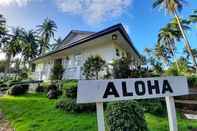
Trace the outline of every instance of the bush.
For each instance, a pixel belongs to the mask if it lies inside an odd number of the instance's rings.
[[[110,129],[110,131],[147,131],[147,125],[144,118],[144,113],[142,108],[138,106],[138,103],[134,101],[120,101],[122,102],[118,102],[108,103],[106,113],[107,123]]]
[[[0,83],[0,91],[4,91],[8,90],[8,86],[6,84],[2,83],[1,85]]]
[[[51,73],[52,71],[51,80],[61,80],[63,75],[64,69],[61,63],[55,63],[51,71]]]
[[[191,87],[197,87],[197,76],[190,76],[192,77],[188,77],[188,83],[189,87],[193,88]]]
[[[145,100],[138,100],[139,104],[143,107],[145,112],[150,113],[154,115],[162,116],[166,114],[166,106],[165,102],[163,102],[159,99],[147,99]]]
[[[104,71],[104,69],[106,65],[106,64],[105,60],[101,59],[103,58],[97,55],[96,56],[92,56],[88,57],[83,66],[83,75],[84,75],[86,79],[99,79],[99,75],[100,77],[99,73],[102,71]],[[103,75],[102,77],[104,77]]]
[[[67,97],[72,98],[76,98],[77,96],[77,81],[75,80],[71,80],[69,81],[65,81],[63,85],[64,93]]]
[[[15,96],[24,94],[28,91],[29,85],[15,85],[11,87],[8,92],[9,95],[14,95]]]
[[[58,97],[58,91],[56,90],[50,89],[48,93],[47,94],[48,98],[51,99],[57,99]]]
[[[46,91],[46,89],[42,86],[37,86],[35,90],[35,92],[40,93],[42,93]]]
[[[58,108],[66,112],[70,112],[74,113],[75,111],[75,113],[88,112],[92,112],[96,110],[96,105],[94,104],[78,104],[76,103],[76,99],[69,98],[63,97],[59,99],[56,103],[56,108]]]
[[[130,63],[131,63],[129,59],[125,58],[120,58],[122,59],[114,60],[112,65],[113,67],[113,77],[116,78],[128,78],[130,75],[131,70],[130,69]]]

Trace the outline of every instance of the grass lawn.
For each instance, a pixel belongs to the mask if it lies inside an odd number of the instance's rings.
[[[0,97],[0,110],[5,114],[6,118],[10,121],[12,126],[17,129],[15,130],[18,131],[97,131],[96,113],[87,114],[85,113],[81,114],[78,114],[66,113],[56,109],[54,104],[55,100],[48,100],[45,96],[41,95],[32,94],[28,94],[28,95],[16,97],[10,96]],[[150,131],[168,131],[168,123],[167,118],[163,117],[158,117],[150,114],[146,114],[146,120],[148,124],[149,128]],[[189,131],[189,128],[194,127],[192,128],[197,128],[197,121],[186,120],[182,119],[178,116],[178,121],[179,131]]]

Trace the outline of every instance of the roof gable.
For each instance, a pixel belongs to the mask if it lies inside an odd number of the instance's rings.
[[[83,31],[73,30],[72,31],[71,30],[69,34],[68,32],[68,34],[64,39],[62,43],[63,44],[59,44],[61,45],[56,49],[60,49],[64,47],[69,45],[70,44],[74,42],[79,41],[79,40],[89,36],[93,34],[94,32]]]

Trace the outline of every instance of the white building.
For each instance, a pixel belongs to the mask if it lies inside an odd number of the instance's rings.
[[[133,45],[127,33],[121,24],[118,24],[98,32],[92,32],[78,31],[74,30],[69,33],[57,49],[34,59],[33,62],[36,65],[35,70],[33,73],[33,78],[39,80],[46,80],[50,78],[51,74],[51,70],[53,66],[54,62],[59,62],[63,64],[64,70],[63,79],[82,79],[84,78],[82,74],[83,73],[82,68],[83,64],[88,57],[98,55],[102,57],[105,61],[109,63],[116,59],[118,59],[124,56],[129,58],[133,61],[133,65],[140,65],[141,63],[140,55]]]

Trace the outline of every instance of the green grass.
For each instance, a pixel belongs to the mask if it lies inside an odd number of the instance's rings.
[[[45,96],[38,95],[34,95],[30,94],[32,95],[27,95],[18,97],[6,96],[2,98],[0,98],[0,108],[6,116],[8,120],[10,120],[11,123],[14,128],[16,128],[16,131],[96,131],[96,118],[95,114],[77,114],[65,113],[59,110],[55,109],[54,102],[56,101],[52,100],[48,100]]]
[[[16,97],[10,96],[0,97],[0,110],[2,110],[6,117],[11,123],[11,124],[15,129],[16,127],[16,131],[96,131],[97,129],[96,114],[94,113],[87,114],[87,113],[78,114],[68,113],[63,112],[55,108],[55,100],[49,100],[43,95],[31,94]],[[146,119],[150,131],[168,131],[168,122],[166,117],[160,117],[149,114],[146,114]],[[197,128],[197,121],[186,120],[180,118],[180,115],[178,115],[178,121],[179,131],[189,131],[189,128]]]

